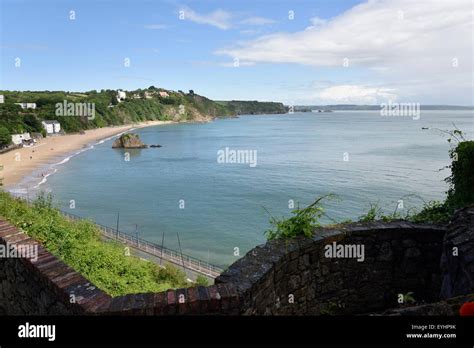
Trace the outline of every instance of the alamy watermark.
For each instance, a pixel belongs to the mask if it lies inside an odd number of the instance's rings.
[[[381,107],[380,112],[381,116],[404,117],[412,117],[413,120],[420,120],[420,103],[393,103],[390,99],[387,103],[382,103],[380,107]]]
[[[338,244],[334,242],[325,246],[325,254],[324,254],[326,258],[356,258],[358,262],[363,262],[365,259],[365,246],[362,244]]]
[[[25,258],[29,259],[33,262],[36,262],[38,258],[38,244],[9,244],[7,241],[6,245],[0,243],[0,259],[5,258]]]
[[[43,325],[31,324],[27,321],[24,325],[19,325],[18,330],[18,338],[46,338],[50,341],[55,341],[56,333],[56,325]]]
[[[227,147],[217,151],[217,162],[221,164],[225,163],[226,164],[247,164],[253,168],[257,166],[257,150],[229,149],[231,148]]]
[[[95,119],[95,103],[72,103],[65,100],[61,103],[56,103],[55,106],[56,109],[55,114],[57,116],[68,116],[87,117],[89,121]]]

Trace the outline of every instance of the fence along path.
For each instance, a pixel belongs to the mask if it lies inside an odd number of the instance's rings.
[[[117,241],[141,251],[185,268],[214,279],[222,273],[224,269],[193,257],[148,241],[137,237],[125,232],[123,232],[96,223],[96,224],[104,236],[109,239]],[[62,211],[62,214],[71,219],[76,220],[81,220],[81,217]]]

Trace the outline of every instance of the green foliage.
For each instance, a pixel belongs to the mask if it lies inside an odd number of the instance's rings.
[[[291,212],[293,216],[287,219],[282,218],[280,219],[271,216],[270,222],[273,228],[266,231],[265,234],[268,240],[281,239],[290,239],[299,236],[312,237],[315,226],[316,228],[321,226],[319,219],[324,215],[324,210],[321,204],[322,199],[333,197],[331,195],[327,195],[317,199],[311,204],[304,208],[300,209],[299,207]]]
[[[447,205],[445,202],[431,201],[424,204],[421,211],[419,212],[415,209],[409,209],[404,216],[396,210],[392,213],[387,214],[379,207],[378,203],[371,204],[369,209],[366,213],[359,217],[359,222],[368,222],[381,221],[386,222],[403,219],[419,223],[444,223],[448,222],[453,212]]]
[[[413,295],[415,293],[411,292],[407,292],[409,293],[403,294],[403,300],[405,304],[412,304],[416,303],[416,301]]]
[[[0,148],[3,147],[8,146],[11,142],[11,136],[9,131],[6,127],[0,126]]]
[[[382,215],[381,214],[381,209],[378,205],[378,203],[372,203],[371,202],[370,207],[367,213],[359,217],[359,222],[372,222],[377,220],[378,216]]]
[[[286,113],[287,110],[282,103],[270,102],[246,101],[237,101],[234,100],[230,101],[223,101],[217,102],[226,107],[232,114],[237,115],[269,114]]]
[[[447,197],[446,202],[450,207],[457,208],[474,203],[474,141],[462,141],[455,147],[451,149],[450,154],[452,161],[450,168],[451,170],[451,176],[446,179],[450,187],[447,193]]]
[[[133,256],[127,256],[123,245],[102,240],[101,233],[93,223],[86,220],[72,221],[64,217],[52,204],[52,199],[50,195],[41,194],[33,205],[28,205],[23,201],[12,197],[7,193],[0,190],[0,216],[16,226],[23,229],[29,236],[38,240],[51,252],[92,282],[101,289],[113,296],[117,296],[132,293],[155,292],[173,288],[189,286],[183,273],[175,267],[168,265],[163,268],[154,263],[145,261]]]
[[[379,205],[378,203],[371,203],[368,212],[365,214],[359,217],[359,222],[372,222],[380,220],[385,222],[406,218],[406,216],[402,216],[396,209],[393,213],[389,214],[384,213],[382,209]]]
[[[197,277],[193,286],[210,286],[208,278],[200,274]]]
[[[5,103],[0,105],[0,125],[8,129],[11,134],[42,131],[41,120],[56,120],[61,123],[61,127],[66,133],[77,132],[93,128],[134,123],[152,120],[189,120],[200,116],[217,117],[223,117],[240,114],[287,112],[281,103],[263,103],[255,101],[248,101],[216,102],[197,94],[190,90],[188,94],[168,91],[170,97],[160,97],[156,95],[150,99],[145,99],[145,91],[156,93],[161,90],[151,85],[147,90],[140,89],[127,92],[128,96],[125,100],[119,103],[117,99],[117,91],[113,90],[90,91],[83,93],[79,93],[59,91],[0,91],[5,97]],[[95,107],[95,116],[91,121],[85,117],[56,116],[56,103],[62,104],[65,100],[69,103],[93,103]],[[26,101],[36,103],[38,107],[34,110],[22,110],[20,106],[13,103]],[[179,113],[180,104],[184,106],[185,114]],[[135,99],[130,96],[136,94],[140,95],[143,99]]]
[[[36,117],[34,114],[26,114],[24,118],[24,122],[29,132],[41,132],[43,128],[42,124],[41,123]]]
[[[438,223],[448,223],[452,215],[453,211],[446,202],[434,201],[430,201],[423,206],[422,210],[418,213],[412,215],[407,219],[413,222]]]

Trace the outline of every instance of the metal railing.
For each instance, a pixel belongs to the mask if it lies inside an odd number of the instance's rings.
[[[106,238],[117,241],[141,251],[168,261],[185,268],[212,278],[215,278],[223,272],[224,269],[193,257],[140,238],[131,234],[96,223],[95,224]],[[84,220],[84,218],[62,211],[60,212],[67,217],[74,220]]]

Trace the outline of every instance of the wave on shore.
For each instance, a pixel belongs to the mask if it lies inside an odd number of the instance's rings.
[[[28,175],[18,183],[6,190],[16,197],[28,198],[29,194],[36,191],[39,191],[40,187],[48,181],[48,177],[58,172],[59,168],[57,167],[66,163],[74,157],[86,151],[91,150],[97,145],[99,145],[118,137],[127,132],[134,130],[137,128],[132,128],[105,138],[93,143],[85,145],[82,149],[62,156],[57,156],[62,159],[58,162],[46,164]]]

